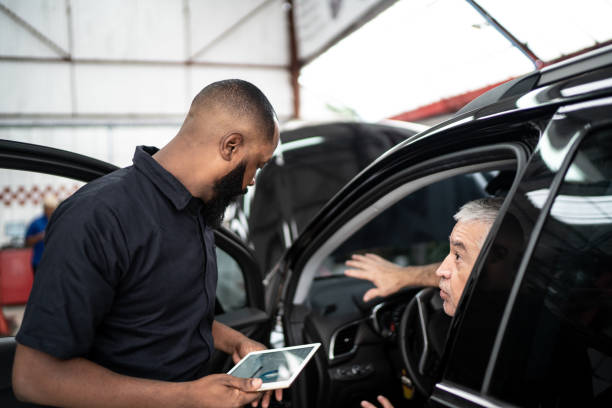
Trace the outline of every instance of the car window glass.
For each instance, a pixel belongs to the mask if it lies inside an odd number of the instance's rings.
[[[343,274],[346,268],[344,263],[354,253],[373,253],[401,266],[416,265],[423,265],[441,261],[448,253],[448,237],[455,223],[452,217],[462,205],[467,202],[487,195],[484,190],[487,183],[498,172],[488,172],[460,175],[434,183],[416,191],[391,206],[355,233],[326,258],[317,274],[319,278]]]
[[[233,311],[245,307],[247,303],[245,286],[242,269],[236,261],[228,253],[217,247],[216,252],[217,256],[218,276],[216,296],[219,303],[224,312]]]
[[[468,281],[467,285],[474,285],[474,289],[466,290],[458,307],[455,318],[456,328],[450,335],[452,341],[447,352],[449,357],[444,374],[445,379],[469,389],[477,390],[481,387],[499,326],[527,241],[541,212],[540,207],[534,204],[532,197],[540,197],[546,193],[555,175],[540,156],[535,156],[527,168],[508,208],[502,216],[501,222],[494,232],[494,239],[476,272],[473,281]]]
[[[612,271],[610,267],[612,263],[612,131],[595,133],[584,141],[577,152],[554,201],[521,284],[503,340],[491,382],[490,392],[494,397],[522,406],[612,406]]]
[[[20,325],[33,281],[33,270],[32,266],[34,250],[43,251],[45,247],[28,246],[26,244],[26,234],[29,230],[31,236],[38,233],[42,239],[45,222],[41,220],[43,213],[43,199],[53,197],[60,201],[66,198],[84,184],[72,179],[33,172],[3,169],[0,172],[0,304],[1,308],[0,323],[0,335],[15,335]]]

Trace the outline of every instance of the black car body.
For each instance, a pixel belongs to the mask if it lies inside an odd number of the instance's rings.
[[[608,47],[512,81],[491,91],[464,108],[455,118],[417,135],[389,150],[334,196],[310,222],[272,270],[262,275],[252,253],[226,232],[218,232],[218,245],[239,267],[246,293],[244,302],[219,309],[217,319],[264,341],[274,326],[280,324],[286,345],[320,341],[322,345],[310,364],[285,395],[293,407],[358,407],[360,401],[385,394],[398,406],[477,407],[518,406],[612,406],[612,60],[612,48]],[[490,231],[466,285],[453,320],[443,315],[436,290],[410,287],[387,298],[364,303],[360,298],[371,285],[342,275],[342,261],[353,252],[374,252],[405,265],[438,262],[448,251],[447,242],[454,212],[467,200],[488,195],[505,196],[500,214]],[[3,393],[9,399],[12,338],[1,342]],[[211,371],[227,371],[231,363],[225,356],[214,355]],[[2,143],[0,149],[5,158],[17,156],[9,151],[15,143]],[[41,162],[39,170],[49,171]]]
[[[268,270],[279,260],[283,253],[304,229],[307,224],[332,197],[357,174],[390,148],[427,128],[423,125],[393,121],[374,123],[355,121],[301,124],[297,126],[283,126],[280,133],[280,144],[273,158],[257,175],[257,182],[244,199],[243,207],[248,213],[248,223],[246,239],[252,245],[257,259],[262,270]]]

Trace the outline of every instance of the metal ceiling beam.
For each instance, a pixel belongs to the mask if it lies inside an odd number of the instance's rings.
[[[65,7],[67,23],[67,28],[68,48],[69,56],[72,56],[74,51],[73,27],[72,12],[72,5],[71,0],[65,0]],[[70,75],[71,105],[72,112],[74,115],[77,111],[77,100],[76,81],[75,66],[71,62],[70,67]]]
[[[20,62],[43,63],[63,63],[109,65],[126,65],[149,66],[180,66],[223,67],[240,68],[288,70],[290,66],[279,64],[254,64],[244,63],[222,62],[192,61],[164,60],[140,60],[118,59],[73,58],[36,57],[32,56],[0,56],[0,62]]]
[[[0,10],[8,17],[27,31],[29,32],[42,43],[57,54],[64,59],[70,58],[70,53],[64,49],[22,18],[15,13],[4,4],[0,3]]]
[[[536,56],[526,43],[521,42],[508,30],[503,26],[485,10],[474,0],[465,0],[483,17],[514,46],[526,56],[534,65],[537,70],[544,66],[544,62]]]
[[[248,13],[224,30],[201,48],[188,59],[188,61],[192,61],[199,57],[215,45],[227,37],[241,25],[250,19],[266,6],[268,4],[273,1],[278,1],[276,0],[263,0],[259,5],[254,8]]]
[[[289,6],[287,11],[289,38],[290,65],[289,69],[291,78],[291,84],[293,96],[293,119],[296,119],[300,118],[300,96],[299,77],[301,70],[301,66],[298,55],[298,44],[295,23],[295,15],[294,0],[289,0],[288,3]]]

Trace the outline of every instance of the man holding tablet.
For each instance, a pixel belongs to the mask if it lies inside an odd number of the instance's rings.
[[[256,351],[250,353],[228,372],[230,375],[241,378],[247,378],[262,379],[262,384],[258,391],[288,388],[310,360],[320,346],[320,343],[313,343],[313,344],[294,346],[270,350]]]
[[[256,170],[270,160],[279,140],[278,124],[271,104],[258,88],[243,80],[227,80],[210,84],[195,97],[181,129],[163,149],[141,146],[136,149],[133,165],[116,171],[87,184],[60,205],[49,222],[45,240],[45,251],[38,269],[17,342],[12,381],[14,393],[20,400],[59,407],[238,407],[248,403],[269,405],[271,392],[260,393],[262,379],[244,379],[222,374],[205,376],[208,361],[215,349],[231,354],[235,363],[251,351],[266,349],[263,345],[216,321],[214,317],[217,270],[213,229],[220,225],[226,205],[253,184]]]

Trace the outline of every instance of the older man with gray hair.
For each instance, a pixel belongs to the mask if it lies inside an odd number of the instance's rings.
[[[483,198],[466,203],[454,216],[456,223],[449,238],[450,250],[447,256],[439,266],[435,273],[439,279],[440,295],[444,303],[444,310],[449,316],[453,316],[465,285],[491,226],[497,217],[503,198]]]
[[[379,283],[386,290],[395,287],[389,294],[406,286],[417,286],[440,279],[438,283],[445,313],[450,316],[454,316],[465,285],[489,231],[497,216],[503,202],[503,198],[491,197],[474,200],[464,204],[454,216],[456,223],[449,237],[450,252],[441,263],[421,266],[401,267],[393,264],[372,254],[367,254],[361,258],[354,257],[346,263],[356,269],[346,271],[346,275],[371,281],[378,287]],[[391,403],[382,395],[377,398],[383,408],[393,408]],[[362,401],[361,406],[365,408],[376,408],[369,401]],[[377,270],[377,266],[382,266],[382,270]],[[385,276],[385,272],[389,272],[390,276]],[[404,274],[400,278],[399,273]]]
[[[355,254],[345,264],[351,268],[344,271],[347,276],[371,281],[375,286],[364,294],[363,300],[367,302],[379,296],[387,296],[407,286],[440,286],[441,290],[440,294],[444,302],[446,314],[453,315],[464,286],[488,232],[496,217],[504,198],[494,197],[487,197],[474,200],[464,204],[454,216],[456,223],[449,238],[450,246],[450,252],[443,262],[425,265],[403,267],[392,263],[374,254],[368,253],[364,255]]]

